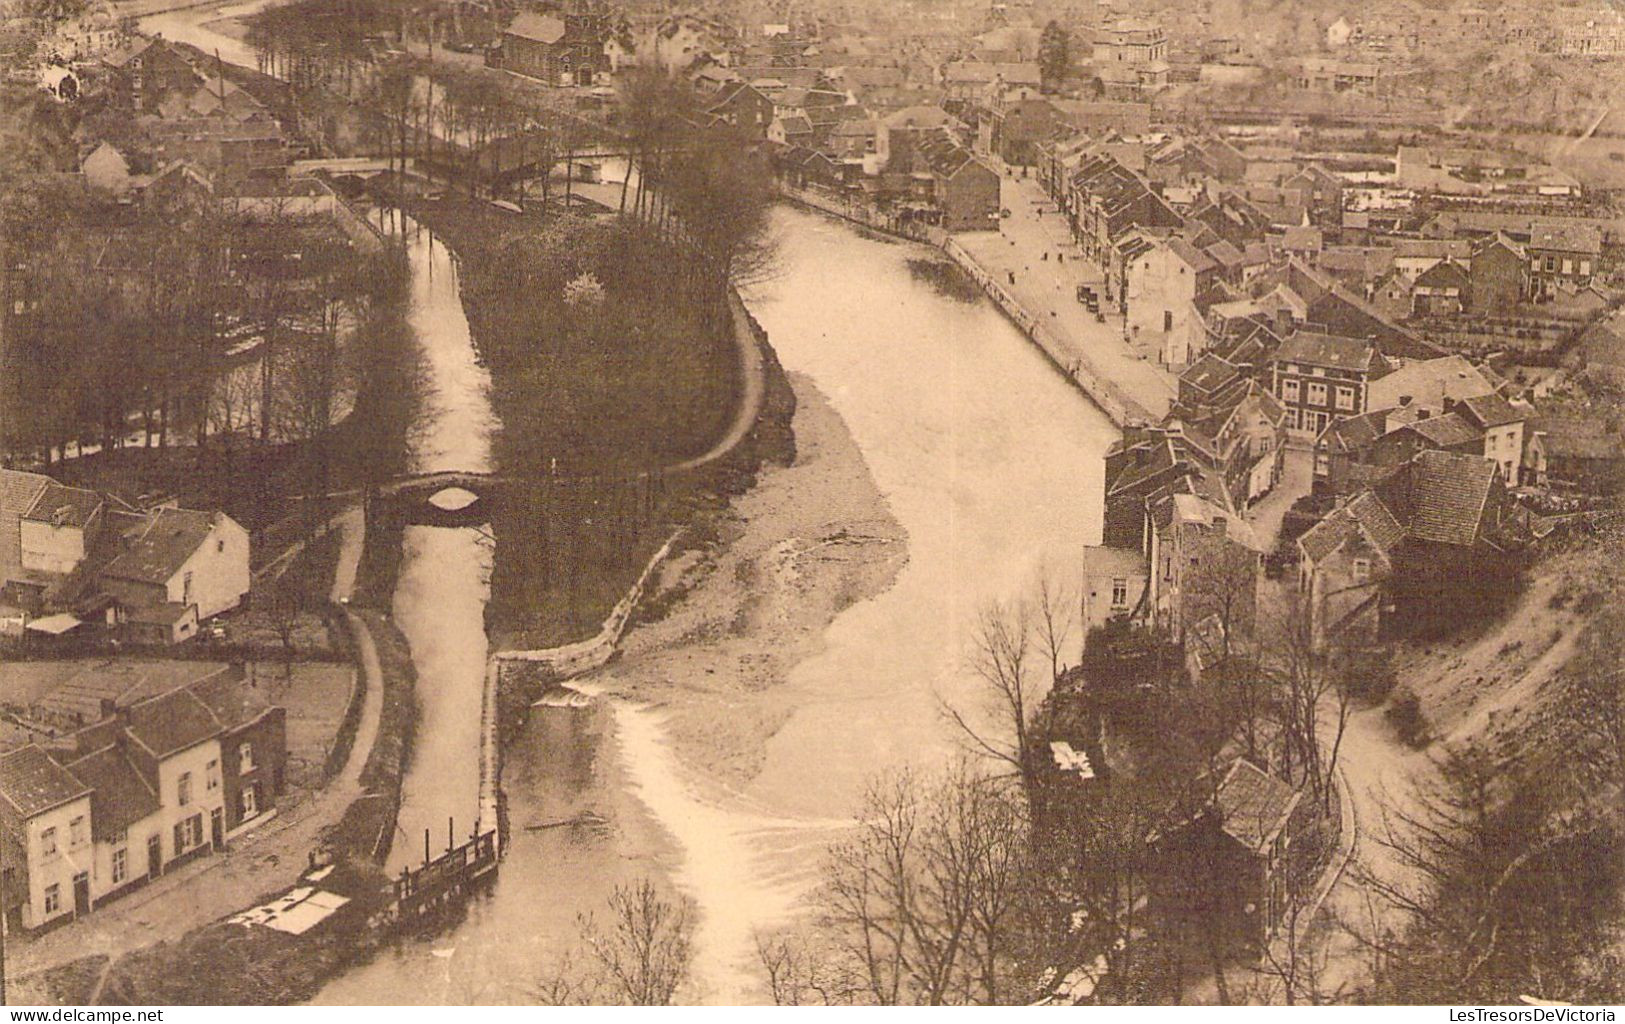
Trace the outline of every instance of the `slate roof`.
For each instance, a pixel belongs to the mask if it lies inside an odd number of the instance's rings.
[[[159,810],[160,802],[156,793],[117,745],[110,745],[66,764],[65,768],[94,791],[92,795],[92,831],[94,840],[105,841]]]
[[[1221,240],[1209,246],[1203,251],[1226,270],[1239,268],[1245,264],[1245,257],[1241,250],[1226,240]]]
[[[165,508],[154,512],[149,518],[146,527],[137,533],[125,549],[102,571],[105,576],[153,584],[166,584],[207,538],[214,525],[214,514],[201,511]]]
[[[1469,273],[1462,265],[1451,260],[1444,260],[1432,266],[1418,276],[1415,283],[1418,288],[1443,288],[1454,287],[1462,290],[1470,285]]]
[[[0,569],[16,568],[21,566],[21,549],[19,527],[20,520],[53,482],[49,477],[19,471],[0,469]]]
[[[1482,432],[1458,414],[1453,412],[1445,415],[1421,419],[1397,429],[1413,431],[1435,446],[1443,448],[1450,448],[1476,441],[1482,438]]]
[[[1305,556],[1312,561],[1319,562],[1357,536],[1364,536],[1369,544],[1385,556],[1405,537],[1404,528],[1381,501],[1372,492],[1363,492],[1351,501],[1335,509],[1301,536],[1298,542]]]
[[[1473,364],[1461,356],[1453,354],[1437,358],[1412,361],[1371,383],[1367,403],[1373,408],[1397,407],[1407,395],[1419,405],[1441,409],[1446,399],[1461,399],[1494,392],[1494,386]]]
[[[207,741],[223,732],[223,725],[205,702],[188,689],[181,689],[132,705],[129,710],[129,734],[154,756],[161,759],[169,755]]]
[[[1197,274],[1218,269],[1219,265],[1214,259],[1182,238],[1175,237],[1169,239],[1166,244],[1172,252],[1192,268],[1193,273]]]
[[[945,129],[921,139],[916,145],[916,152],[926,162],[933,174],[945,179],[952,177],[973,160],[971,152],[954,140]]]
[[[1215,802],[1223,832],[1256,854],[1264,854],[1285,827],[1302,794],[1284,782],[1263,772],[1245,760],[1237,759],[1216,791]]]
[[[1183,372],[1179,379],[1209,394],[1240,375],[1237,368],[1219,356],[1210,352],[1205,354]]]
[[[1284,341],[1274,357],[1275,362],[1296,363],[1350,371],[1369,371],[1379,358],[1375,345],[1369,341],[1300,331]]]
[[[1465,409],[1467,415],[1482,428],[1486,429],[1521,422],[1527,419],[1527,415],[1514,407],[1509,401],[1498,393],[1465,398],[1458,409]]]
[[[1334,421],[1325,428],[1317,442],[1329,452],[1359,451],[1385,433],[1389,410],[1380,409]]]
[[[1591,224],[1549,220],[1538,220],[1531,223],[1529,248],[1547,250],[1599,254],[1601,250],[1602,236],[1601,230]]]
[[[30,508],[21,518],[31,521],[83,528],[95,512],[103,503],[101,496],[95,492],[85,489],[68,487],[52,481],[38,497]]]
[[[88,794],[90,790],[81,781],[51,758],[40,746],[30,744],[0,757],[0,796],[25,820]]]

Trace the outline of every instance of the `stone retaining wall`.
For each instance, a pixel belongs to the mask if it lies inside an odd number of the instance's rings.
[[[894,223],[863,202],[780,184],[780,192],[787,200],[885,233],[936,246],[966,272],[1031,342],[1080,390],[1120,428],[1131,422],[1155,422],[1156,418],[1082,354],[1065,347],[1047,326],[1040,323],[943,229],[934,226]]]
[[[944,252],[969,274],[1000,309],[1050,360],[1073,384],[1081,390],[1120,428],[1131,422],[1156,422],[1155,418],[1122,388],[1109,378],[1085,355],[1071,350],[1061,342],[1047,326],[1039,322],[951,237],[943,246]]]

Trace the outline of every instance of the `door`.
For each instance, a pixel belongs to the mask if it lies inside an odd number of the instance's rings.
[[[149,877],[154,878],[158,877],[162,871],[161,835],[155,834],[150,836],[147,843],[148,869]]]
[[[223,809],[215,808],[210,811],[211,835],[212,845],[215,850],[223,849],[224,843]]]
[[[251,784],[243,788],[241,793],[242,815],[242,820],[246,821],[258,815],[257,798],[257,787]]]
[[[75,917],[88,914],[90,910],[90,885],[88,872],[80,872],[73,876],[74,907]]]

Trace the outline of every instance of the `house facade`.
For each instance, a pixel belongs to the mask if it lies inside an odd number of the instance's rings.
[[[1132,336],[1142,344],[1152,343],[1158,354],[1158,362],[1178,372],[1195,360],[1206,346],[1207,329],[1197,300],[1207,298],[1214,290],[1221,269],[1217,261],[1182,238],[1172,237],[1151,242],[1148,249],[1134,258],[1126,267],[1127,322]]]
[[[1271,391],[1285,410],[1286,428],[1291,436],[1305,440],[1315,438],[1331,423],[1366,411],[1368,385],[1384,364],[1374,344],[1368,340],[1300,332],[1284,341],[1270,362]]]
[[[250,588],[249,539],[246,530],[225,514],[166,508],[151,513],[124,537],[121,552],[101,572],[104,588],[127,606],[173,605],[193,608],[200,621],[237,607]]]
[[[268,819],[282,790],[286,753],[283,708],[250,702],[238,670],[224,669],[187,685],[124,705],[107,700],[101,721],[43,745],[31,744],[0,756],[0,830],[7,845],[6,911],[13,925],[32,930],[88,913],[98,905],[133,890],[183,862],[221,848],[238,831]]]

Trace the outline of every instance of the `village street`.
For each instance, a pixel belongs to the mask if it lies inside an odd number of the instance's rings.
[[[1001,202],[1011,215],[1000,219],[1000,231],[959,234],[954,239],[1040,322],[1046,322],[1068,348],[1089,359],[1098,370],[1158,418],[1165,415],[1176,394],[1176,378],[1123,339],[1123,319],[1108,312],[1103,324],[1076,299],[1077,286],[1086,284],[1100,293],[1103,283],[1099,268],[1086,261],[1071,237],[1065,220],[1035,179],[1005,176],[1001,179]]]
[[[309,854],[320,846],[323,833],[341,818],[349,804],[362,794],[360,776],[378,736],[383,706],[383,672],[372,630],[378,625],[346,610],[359,649],[360,665],[356,684],[366,688],[355,738],[343,769],[311,799],[240,837],[224,850],[174,869],[128,896],[99,908],[93,915],[20,943],[14,941],[8,950],[8,970],[18,978],[91,955],[104,954],[111,958],[158,942],[175,940],[196,928],[243,909],[293,884],[310,865]]]

